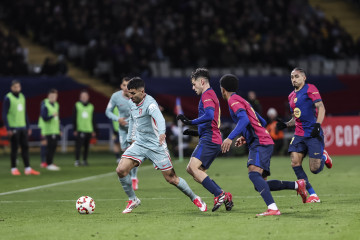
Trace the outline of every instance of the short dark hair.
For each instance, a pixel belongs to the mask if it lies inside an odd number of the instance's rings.
[[[132,78],[129,82],[127,86],[128,90],[132,89],[136,89],[137,90],[141,88],[145,88],[145,82],[139,77],[136,77]]]
[[[20,84],[20,81],[16,79],[14,79],[13,81],[12,79],[11,86],[12,86],[16,84]]]
[[[191,79],[195,79],[195,80],[200,77],[202,77],[208,80],[209,82],[210,78],[210,77],[208,69],[204,68],[197,68],[193,73],[192,71],[191,78]]]
[[[306,76],[306,73],[304,69],[299,67],[295,67],[292,71],[298,71]]]
[[[129,77],[123,77],[121,81],[121,85],[124,81],[127,82],[128,82],[132,79]]]
[[[49,90],[48,93],[49,94],[54,93],[58,93],[57,89],[53,88]]]
[[[86,89],[82,89],[80,92],[80,94],[85,93],[89,94],[89,91]]]
[[[226,91],[231,92],[236,92],[238,89],[239,82],[238,78],[234,75],[230,74],[225,74],[227,75],[222,76],[220,80],[220,86],[224,88]]]

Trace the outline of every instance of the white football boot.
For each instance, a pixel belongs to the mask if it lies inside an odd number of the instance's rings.
[[[131,200],[127,201],[128,203],[125,209],[122,213],[131,213],[134,208],[138,207],[141,203],[140,199],[136,198],[135,200]]]

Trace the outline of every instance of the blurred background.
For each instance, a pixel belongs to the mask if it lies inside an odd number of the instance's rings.
[[[290,80],[290,72],[295,67],[304,68],[307,73],[307,82],[317,85],[325,105],[327,117],[323,125],[329,154],[360,154],[360,93],[360,0],[231,0],[227,1],[165,0],[43,0],[1,0],[0,8],[0,109],[4,97],[10,90],[10,82],[15,79],[20,81],[27,100],[27,110],[33,133],[30,139],[30,145],[35,152],[40,145],[40,132],[37,125],[40,112],[40,104],[52,87],[59,91],[60,116],[63,135],[60,142],[62,152],[72,151],[74,144],[72,120],[72,111],[82,89],[88,89],[91,101],[95,107],[95,116],[98,129],[97,138],[92,140],[93,150],[112,151],[112,125],[105,115],[105,109],[112,93],[119,89],[120,81],[124,76],[140,76],[146,81],[146,92],[154,97],[162,107],[168,124],[167,139],[173,155],[177,155],[179,130],[175,118],[177,110],[175,100],[189,118],[196,118],[199,98],[191,89],[190,73],[198,67],[205,67],[210,70],[212,87],[217,93],[221,103],[223,137],[227,136],[233,127],[226,102],[222,101],[218,81],[223,74],[232,73],[240,78],[239,94],[248,100],[259,113],[268,120],[268,128],[277,144],[276,154],[286,155],[287,143],[294,133],[292,129],[281,133],[275,132],[273,123],[277,116],[285,121],[291,119],[287,97],[293,89]],[[195,138],[184,138],[185,156],[189,156],[197,142]],[[2,126],[0,147],[4,155],[9,153],[8,142]],[[229,155],[247,154],[244,149],[234,149]]]

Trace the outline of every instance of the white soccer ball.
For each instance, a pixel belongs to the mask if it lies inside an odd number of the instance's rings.
[[[95,202],[91,197],[87,196],[81,196],[76,202],[76,207],[77,211],[81,214],[92,214],[94,212],[95,208]]]

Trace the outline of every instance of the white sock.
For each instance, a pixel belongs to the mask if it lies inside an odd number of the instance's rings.
[[[318,197],[317,194],[311,194],[310,196]]]
[[[14,171],[18,168],[14,167],[16,168],[11,168],[11,171]]]
[[[295,180],[295,190],[298,189],[298,184]]]
[[[271,203],[273,204],[268,205],[268,209],[274,210],[278,210],[276,203]]]
[[[31,167],[27,167],[26,166],[25,171],[30,171],[31,169]]]

